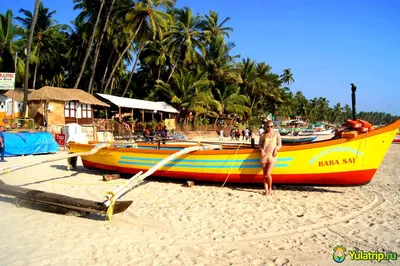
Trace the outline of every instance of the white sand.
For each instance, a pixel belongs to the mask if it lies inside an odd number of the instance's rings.
[[[272,197],[261,196],[262,186],[231,185],[221,188],[221,184],[197,184],[190,188],[183,186],[184,182],[150,178],[138,188],[123,196],[124,200],[133,200],[132,206],[124,213],[115,215],[111,223],[98,216],[83,218],[52,213],[25,207],[16,207],[14,198],[0,195],[0,240],[0,265],[240,265],[337,265],[332,259],[333,247],[340,243],[348,249],[356,248],[368,251],[383,250],[400,252],[400,165],[400,145],[393,144],[371,183],[363,187],[323,188],[284,186],[277,187]],[[0,177],[5,183],[99,201],[104,200],[104,192],[114,188],[122,181],[102,182],[102,172],[90,171],[78,166],[79,173],[66,171],[66,161],[61,161],[17,171]],[[4,166],[38,159],[38,156],[8,158]],[[369,265],[369,262],[351,261],[347,258],[343,265]]]

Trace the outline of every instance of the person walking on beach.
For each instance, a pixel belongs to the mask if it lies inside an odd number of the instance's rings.
[[[266,128],[264,133],[260,137],[258,146],[261,153],[261,157],[260,162],[262,166],[263,172],[263,180],[265,191],[265,195],[272,195],[272,171],[275,164],[277,160],[277,155],[279,150],[282,146],[281,137],[278,131],[273,130],[274,125],[272,120],[268,120],[266,123]]]
[[[249,132],[250,132],[248,128],[245,128],[244,132],[243,133],[244,137],[243,135],[245,141],[248,141],[249,139]]]
[[[3,130],[4,132],[4,127],[2,126],[0,126],[0,152],[1,158],[0,162],[7,162],[4,160],[5,146],[5,140]]]
[[[220,131],[219,138],[219,140],[222,141],[224,140],[224,132],[222,128]]]
[[[259,131],[259,136],[260,136],[264,133],[264,129],[263,126],[260,126]]]

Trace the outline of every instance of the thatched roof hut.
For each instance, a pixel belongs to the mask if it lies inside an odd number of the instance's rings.
[[[24,98],[24,88],[15,88],[15,90],[10,90],[4,93],[3,95],[9,98],[19,102],[23,102]],[[28,95],[35,90],[32,89],[28,89]]]
[[[71,89],[46,86],[38,90],[35,90],[28,95],[28,101],[58,101],[62,102],[77,101],[83,104],[87,104],[94,105],[109,107],[109,105],[99,100],[92,95],[79,89]]]

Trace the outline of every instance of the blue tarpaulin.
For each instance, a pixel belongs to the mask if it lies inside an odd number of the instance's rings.
[[[15,133],[7,132],[3,132],[5,141],[5,156],[9,157],[13,156],[38,154],[55,153],[58,151],[58,144],[50,133],[46,132],[35,132],[33,133],[29,132]]]

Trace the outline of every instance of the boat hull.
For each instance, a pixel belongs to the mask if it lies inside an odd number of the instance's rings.
[[[354,185],[362,185],[370,182],[381,163],[400,125],[400,121],[389,126],[363,134],[351,139],[338,139],[293,146],[284,146],[278,154],[278,158],[272,173],[274,184],[319,185],[347,186]],[[191,180],[236,183],[262,183],[263,177],[262,169],[260,165],[260,154],[258,149],[243,148],[231,148],[209,151],[198,151],[184,155],[168,163],[154,173],[154,176]],[[145,172],[160,161],[183,147],[176,145],[172,146],[167,144],[161,146],[161,150],[155,150],[156,146],[135,148],[121,148],[111,147],[100,151],[94,155],[82,157],[83,165],[88,168],[107,170],[121,173],[134,174],[140,171]],[[94,145],[70,144],[70,152],[78,152],[89,151]]]
[[[313,136],[309,137],[285,137],[281,138],[282,144],[285,145],[296,145],[309,143],[315,140],[316,140],[317,136]]]
[[[371,180],[377,169],[370,169],[365,170],[346,172],[304,174],[273,174],[273,184],[302,185],[338,186],[356,186],[368,184]],[[158,177],[165,177],[175,179],[191,180],[196,181],[218,182],[223,183],[226,179],[230,183],[248,184],[263,183],[262,175],[258,174],[247,174],[235,173],[230,175],[229,177],[225,174],[205,174],[201,172],[191,172],[189,175],[187,172],[159,170],[154,173],[153,176]],[[114,171],[119,173],[130,174],[134,175],[140,171],[144,172],[148,170],[147,168],[129,168],[121,166],[114,166],[83,160],[83,163],[86,168],[99,170]]]
[[[324,130],[322,131],[316,131],[312,134],[317,135],[331,135],[333,132],[333,130]]]

